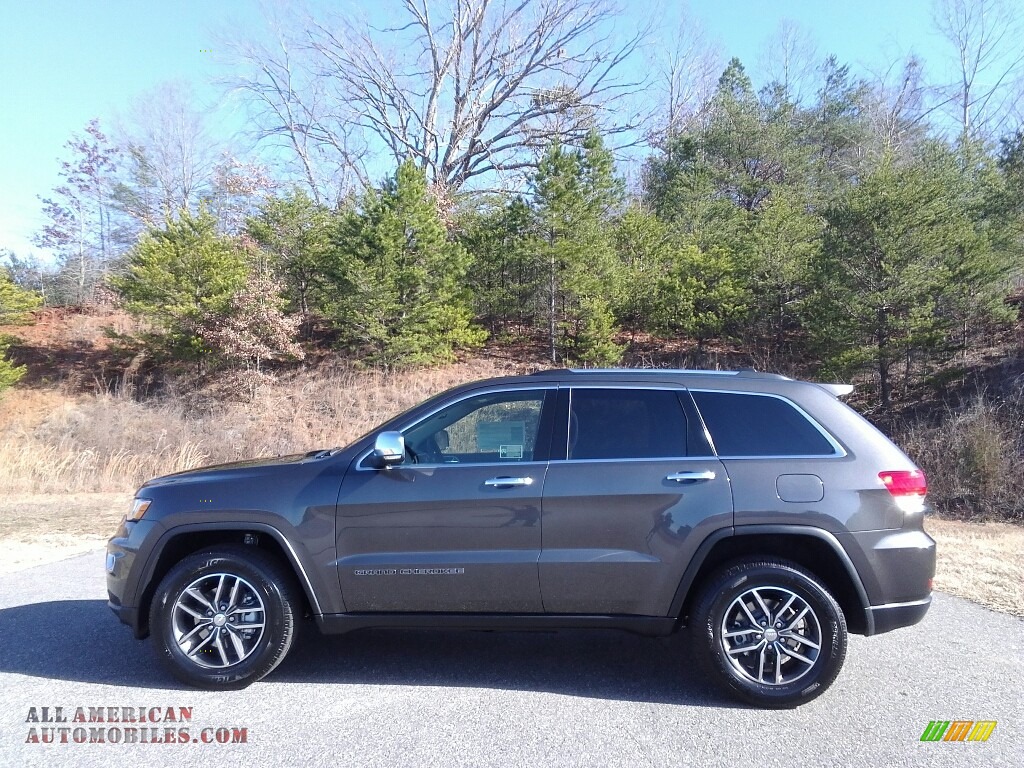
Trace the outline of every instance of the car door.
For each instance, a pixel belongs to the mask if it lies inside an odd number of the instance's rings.
[[[682,575],[701,540],[712,531],[732,524],[733,508],[728,476],[709,446],[693,405],[684,389],[667,387],[575,387],[558,397],[562,410],[554,435],[552,457],[543,496],[544,546],[540,562],[540,583],[546,612],[666,616]]]
[[[378,470],[364,453],[347,473],[339,499],[337,522],[338,571],[345,604],[348,611],[429,612],[542,612],[537,567],[541,549],[541,502],[548,462],[555,391],[553,387],[495,388],[464,394],[400,429],[406,441],[406,458],[400,465]]]

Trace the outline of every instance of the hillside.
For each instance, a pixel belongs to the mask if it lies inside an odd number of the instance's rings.
[[[128,354],[109,335],[138,333],[138,321],[110,307],[86,309],[39,309],[29,325],[0,327],[0,333],[18,337],[10,349],[11,358],[28,369],[23,381],[0,397],[0,488],[16,493],[128,492],[152,475],[251,456],[284,454],[344,444],[388,417],[444,389],[469,380],[548,367],[542,341],[492,342],[454,364],[387,373],[360,367],[331,351],[325,340],[308,346],[306,361],[279,367],[253,397],[243,396],[222,377],[168,376],[141,355]],[[920,385],[888,413],[873,411],[869,397],[854,395],[850,403],[893,436],[928,472],[931,497],[939,513],[949,517],[1024,522],[1024,462],[1021,457],[1024,416],[1024,358],[1021,354],[1018,329],[990,338],[990,344],[965,356],[955,376]],[[752,363],[740,350],[709,346],[697,353],[693,344],[661,341],[648,335],[623,336],[626,365],[663,366],[745,367]],[[780,372],[806,377],[800,366],[791,366]]]

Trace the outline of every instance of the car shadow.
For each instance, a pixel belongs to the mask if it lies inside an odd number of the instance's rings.
[[[722,697],[693,665],[686,635],[650,639],[616,631],[506,632],[427,630],[362,630],[339,636],[322,636],[311,621],[304,623],[295,646],[281,666],[262,684],[281,683],[400,685],[487,688],[555,693],[592,698],[699,706],[733,707],[738,705]],[[160,666],[148,642],[136,641],[127,628],[119,625],[102,600],[72,600],[29,604],[0,610],[0,672],[50,679],[153,689],[185,689]]]

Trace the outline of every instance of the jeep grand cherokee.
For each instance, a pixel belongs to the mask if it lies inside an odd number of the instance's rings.
[[[689,628],[705,670],[733,695],[766,708],[798,705],[826,691],[844,664],[848,631],[869,636],[919,622],[929,606],[935,559],[934,541],[923,531],[926,484],[921,471],[880,432],[839,399],[850,387],[803,382],[765,373],[655,370],[557,371],[480,381],[450,390],[389,421],[345,448],[196,469],[151,480],[139,489],[130,512],[108,544],[106,565],[110,608],[142,638],[152,633],[157,652],[179,680],[204,688],[239,688],[264,677],[284,659],[305,616],[327,634],[369,627],[430,627],[484,629],[614,628],[655,636]]]

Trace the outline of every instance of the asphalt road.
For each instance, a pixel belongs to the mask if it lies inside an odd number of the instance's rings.
[[[648,639],[612,632],[514,633],[370,631],[323,639],[312,628],[271,678],[238,693],[210,693],[181,688],[155,664],[149,642],[137,642],[106,608],[101,551],[0,577],[0,766],[184,765],[369,766],[715,766],[1024,766],[1024,622],[942,594],[921,625],[874,638],[852,637],[845,668],[829,693],[794,711],[770,712],[740,707],[719,695],[689,667],[684,638]],[[74,723],[30,722],[56,716],[56,706],[70,722],[76,708],[192,708],[191,722],[146,724],[142,728],[188,728],[187,743],[74,744]],[[919,742],[929,720],[998,720],[988,743]],[[191,741],[222,727],[246,728],[247,743],[223,745]],[[26,743],[35,734],[66,727],[69,743]],[[139,724],[107,723],[122,734]]]

